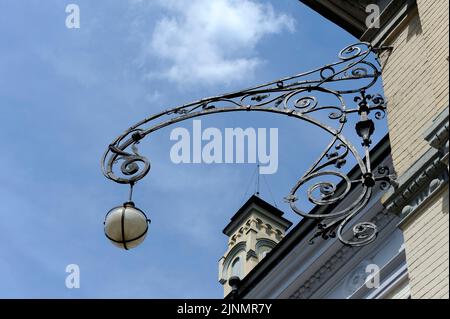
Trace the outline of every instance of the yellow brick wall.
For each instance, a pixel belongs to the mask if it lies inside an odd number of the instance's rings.
[[[433,96],[434,104],[440,107],[449,106],[449,64],[448,60],[449,54],[449,1],[443,0],[418,0],[417,2],[420,17],[422,22],[423,34],[427,47],[429,48],[427,56],[427,63],[429,67],[428,71],[431,76],[431,84],[433,91]]]
[[[414,299],[426,299],[449,298],[449,195],[447,186],[444,190],[423,207],[407,223],[403,225],[407,261],[410,283],[411,297]]]
[[[388,103],[388,119],[394,166],[400,176],[418,159],[422,156],[429,146],[423,137],[423,133],[437,115],[448,105],[449,67],[448,59],[449,41],[449,17],[448,13],[449,1],[433,0],[418,0],[418,10],[414,10],[409,16],[388,39],[384,45],[394,45],[394,51],[383,53],[381,57],[383,68],[383,84]]]
[[[383,83],[388,105],[388,120],[394,167],[400,178],[430,147],[423,135],[426,129],[430,127],[433,120],[449,103],[449,0],[417,0],[417,8],[409,13],[408,17],[391,33],[384,44],[394,46],[393,52],[384,52],[381,56],[383,68]],[[402,226],[404,236],[410,288],[412,298],[449,298],[449,249],[448,186],[444,192],[432,198]]]

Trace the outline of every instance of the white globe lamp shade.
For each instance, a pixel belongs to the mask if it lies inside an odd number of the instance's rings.
[[[142,243],[144,240],[148,231],[148,225],[150,221],[142,210],[138,209],[133,202],[128,202],[112,209],[106,215],[104,223],[104,231],[107,238],[116,246],[127,250],[135,247]]]

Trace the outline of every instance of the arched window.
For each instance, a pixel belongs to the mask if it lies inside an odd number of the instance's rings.
[[[240,278],[242,278],[241,273],[243,272],[241,271],[242,265],[241,260],[238,256],[232,263],[231,268],[231,276],[236,276]]]
[[[263,258],[265,258],[268,253],[276,246],[276,242],[273,241],[269,239],[261,238],[263,239],[259,239],[256,244],[256,251],[260,262]]]

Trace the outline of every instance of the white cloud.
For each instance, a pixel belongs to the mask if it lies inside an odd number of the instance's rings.
[[[271,5],[251,0],[191,0],[187,6],[185,0],[164,0],[157,3],[167,12],[166,16],[158,21],[146,49],[146,56],[155,56],[161,60],[163,67],[149,75],[165,78],[178,84],[228,84],[239,80],[246,76],[252,75],[258,65],[263,62],[257,55],[255,48],[264,36],[280,33],[284,30],[294,31],[294,21],[289,15],[277,13]]]

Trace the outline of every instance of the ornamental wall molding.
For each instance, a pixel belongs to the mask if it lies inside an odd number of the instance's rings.
[[[424,183],[424,186],[421,191],[416,193],[416,194],[402,209],[400,214],[401,220],[398,226],[400,227],[404,225],[415,213],[420,211],[421,207],[425,205],[436,195],[441,192],[445,185],[448,185],[448,174],[445,170],[444,172],[432,180],[428,183]],[[441,167],[440,163],[437,164]]]
[[[289,296],[289,299],[308,299],[327,281],[334,276],[336,272],[340,269],[350,260],[361,251],[365,247],[352,247],[344,245],[339,249],[327,260],[322,264],[314,274],[307,278],[297,290]],[[393,220],[394,216],[385,211],[381,211],[374,216],[370,221],[378,224],[381,230],[385,227]]]
[[[398,226],[403,225],[408,219],[424,205],[447,184],[449,179],[448,168],[449,144],[449,133],[448,110],[446,110],[438,116],[431,126],[425,133],[425,139],[430,143],[430,148],[409,170],[399,177],[398,182],[399,186],[395,189],[391,188],[384,197],[383,203],[387,210],[398,215],[403,219]]]
[[[258,231],[263,231],[270,237],[274,237],[279,241],[283,239],[284,237],[283,233],[278,227],[274,227],[268,223],[264,223],[260,218],[249,218],[246,222],[244,226],[240,227],[230,238],[228,244],[230,247],[236,244],[237,242],[251,231],[258,233]],[[259,240],[259,236],[257,239]]]
[[[364,259],[355,269],[346,276],[344,286],[345,290],[348,295],[351,295],[355,293],[360,287],[364,285],[368,278],[368,275],[366,270],[368,265],[374,264],[373,260],[369,259]]]
[[[441,161],[447,165],[449,165],[449,111],[448,106],[433,122],[432,126],[425,132],[424,136],[430,145],[430,146],[439,151],[439,156]]]

